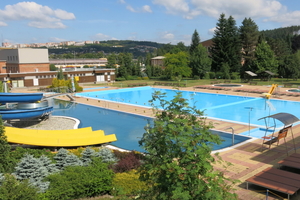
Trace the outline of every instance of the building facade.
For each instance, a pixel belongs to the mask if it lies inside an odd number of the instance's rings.
[[[48,49],[31,49],[27,48],[21,49],[4,49],[0,49],[0,81],[9,81],[11,87],[23,87],[44,86],[48,86],[52,84],[53,78],[57,78],[58,71],[49,71],[50,67],[50,64],[48,56]],[[74,67],[63,71],[66,80],[75,76],[79,78],[79,83],[91,82],[96,83],[115,82],[115,69],[108,69],[78,68]]]
[[[15,73],[34,72],[38,72],[49,71],[49,66],[48,49],[39,49],[23,48],[19,48],[17,49],[0,49],[0,60],[5,60],[6,62],[6,72],[9,73]]]

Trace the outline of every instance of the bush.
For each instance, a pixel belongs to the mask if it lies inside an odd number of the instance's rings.
[[[231,79],[234,80],[240,79],[240,76],[238,72],[232,72],[231,75]]]
[[[193,79],[195,80],[199,80],[200,78],[200,76],[196,75],[194,75]]]
[[[101,158],[102,162],[109,163],[114,163],[118,161],[118,160],[113,152],[108,148],[104,148],[106,147],[102,148],[99,151],[96,155],[96,156]]]
[[[217,79],[221,79],[224,78],[224,73],[222,72],[216,72],[215,76]]]
[[[23,181],[19,181],[13,176],[9,174],[6,174],[4,180],[0,187],[0,199],[3,200],[36,200],[40,199],[36,188],[32,187],[27,180]]]
[[[118,77],[120,78],[116,78],[116,81],[125,81],[127,80],[123,77]]]
[[[105,194],[110,193],[112,189],[112,182],[114,174],[111,170],[108,169],[108,164],[101,162],[101,159],[93,159],[92,163],[88,166],[71,166],[67,167],[62,171],[58,174],[54,174],[47,177],[46,180],[50,181],[50,185],[48,190],[46,193],[46,197],[50,200],[63,200],[74,199],[97,196]]]
[[[117,164],[113,166],[113,168],[114,172],[118,173],[127,172],[134,169],[138,169],[141,166],[142,162],[143,155],[141,154],[139,154],[133,151],[131,152],[125,152],[115,151],[114,153],[119,160]]]
[[[10,152],[11,162],[12,167],[11,168],[9,172],[12,173],[14,169],[18,162],[27,154],[33,155],[35,158],[39,158],[40,156],[44,155],[51,159],[53,162],[54,153],[53,155],[49,149],[34,149],[28,148],[16,147],[16,149],[15,150]]]
[[[139,180],[139,173],[135,170],[131,170],[131,171],[124,173],[120,173],[116,174],[113,180],[114,191],[118,196],[123,195],[138,195],[140,192],[141,191],[146,189],[147,187],[145,182]]]
[[[142,77],[143,80],[149,80],[149,77],[145,76],[147,77]]]
[[[209,78],[211,79],[215,79],[216,78],[216,74],[213,72],[209,72]]]

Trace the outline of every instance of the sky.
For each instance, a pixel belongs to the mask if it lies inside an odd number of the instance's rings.
[[[233,16],[239,28],[244,18],[251,18],[258,26],[260,30],[267,30],[295,25],[300,25],[300,0],[36,0],[34,1],[0,0],[0,30],[1,42],[9,42],[13,44],[24,44],[69,41],[74,41],[78,42],[85,41],[124,40],[150,41],[155,42],[176,44],[181,41],[188,46],[191,42],[191,37],[196,29],[199,34],[200,40],[204,41],[212,38],[214,33],[215,27],[221,13],[224,13],[226,18]]]

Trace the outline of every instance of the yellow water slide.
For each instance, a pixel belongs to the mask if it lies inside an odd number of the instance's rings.
[[[61,130],[43,130],[25,129],[10,127],[5,127],[5,133],[7,137],[7,141],[11,143],[23,144],[30,145],[38,146],[57,147],[85,146],[92,145],[107,143],[116,141],[117,139],[115,134],[105,135],[103,130],[93,131],[91,127],[77,129]]]
[[[270,97],[274,92],[278,85],[279,84],[272,84],[272,85],[268,93],[264,93],[262,94],[266,97],[265,98],[269,99]]]

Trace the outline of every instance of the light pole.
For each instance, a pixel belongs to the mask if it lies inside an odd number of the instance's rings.
[[[251,118],[250,114],[253,108],[254,109],[253,107],[252,107],[246,107],[244,108],[249,109],[249,118],[248,116],[249,120],[248,130],[249,128],[248,132],[249,137],[250,135],[250,116]]]

